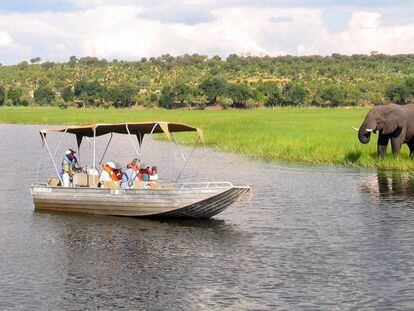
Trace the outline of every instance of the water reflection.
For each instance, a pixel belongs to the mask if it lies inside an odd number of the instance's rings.
[[[394,172],[378,171],[378,173],[364,180],[361,184],[360,189],[364,192],[369,193],[373,197],[379,199],[383,198],[386,199],[399,200],[414,199],[414,177],[411,173]]]

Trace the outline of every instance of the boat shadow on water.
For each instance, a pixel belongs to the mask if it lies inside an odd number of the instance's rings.
[[[409,173],[395,172],[378,171],[377,174],[366,179],[362,182],[359,188],[360,191],[370,194],[371,197],[378,199],[390,200],[395,201],[401,201],[414,200],[414,175]]]

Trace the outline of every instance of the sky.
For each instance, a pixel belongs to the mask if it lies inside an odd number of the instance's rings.
[[[0,0],[0,63],[10,65],[39,56],[44,61],[67,61],[70,56],[95,56],[100,58],[124,60],[137,60],[143,57],[159,56],[163,54],[177,55],[198,53],[210,56],[218,55],[224,57],[234,53],[241,55],[294,55],[367,54],[373,51],[389,54],[414,53],[414,0],[359,0],[289,0],[220,0],[202,0],[196,1],[178,0]]]

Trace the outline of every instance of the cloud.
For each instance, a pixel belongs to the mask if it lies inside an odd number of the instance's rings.
[[[0,48],[5,48],[9,47],[13,44],[13,40],[9,33],[4,31],[0,31]]]
[[[154,8],[148,8],[143,12],[138,15],[138,17],[151,20],[156,20],[165,23],[181,23],[189,25],[193,25],[210,22],[215,19],[211,12],[203,8],[192,6],[185,5],[175,6],[167,5],[162,7]]]
[[[83,56],[87,55],[110,59],[114,58],[131,60],[165,54],[179,55],[189,53],[226,56],[232,53],[243,53],[277,55],[285,54],[300,55],[340,53],[344,54],[365,53],[375,50],[390,54],[414,52],[414,21],[399,25],[391,25],[382,23],[383,13],[376,10],[346,10],[349,14],[340,28],[332,32],[333,26],[326,21],[326,8],[293,7],[285,8],[258,5],[250,5],[222,4],[214,6],[210,0],[197,1],[197,5],[178,6],[182,1],[175,0],[158,3],[147,1],[121,1],[122,5],[111,5],[107,0],[97,0],[80,10],[61,12],[24,12],[0,13],[0,62],[10,64],[37,56],[45,60],[65,61],[72,55]],[[79,6],[81,1],[73,0],[74,5]]]
[[[273,17],[269,18],[269,21],[276,23],[280,23],[289,22],[293,21],[293,18],[289,16],[271,16]]]

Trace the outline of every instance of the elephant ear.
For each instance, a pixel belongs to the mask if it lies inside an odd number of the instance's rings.
[[[404,115],[398,111],[394,111],[391,109],[385,113],[385,120],[384,124],[382,128],[382,132],[383,134],[388,135],[394,132],[399,128],[403,127]]]

